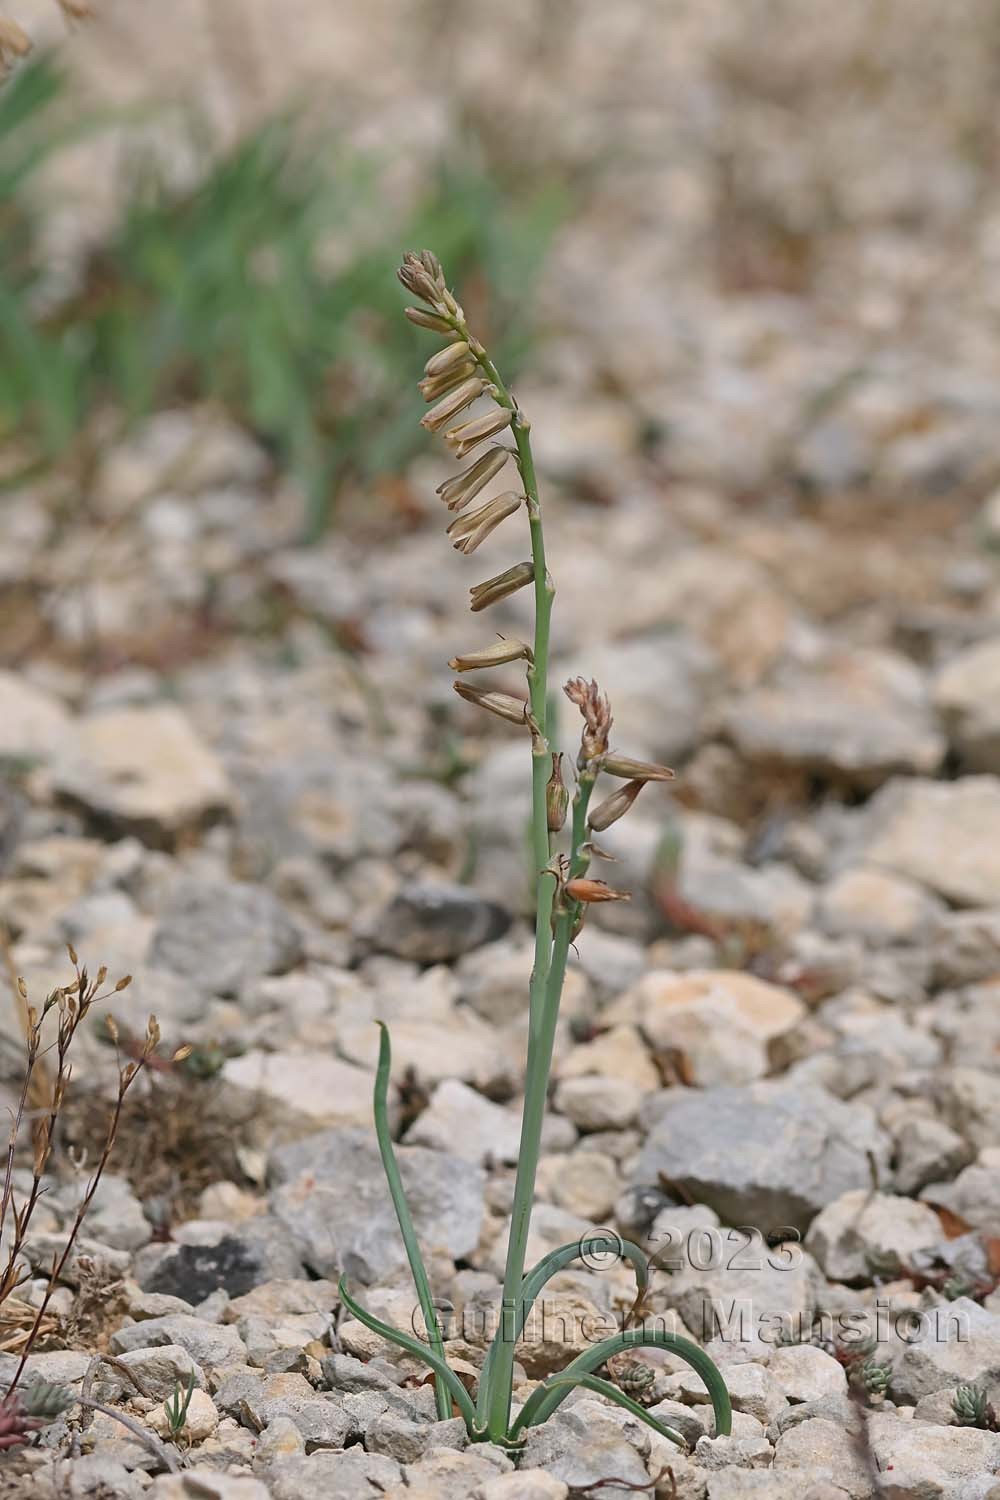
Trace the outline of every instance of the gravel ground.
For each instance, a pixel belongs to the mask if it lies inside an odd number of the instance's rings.
[[[601,1398],[581,1391],[512,1459],[439,1421],[421,1369],[341,1311],[335,1284],[344,1270],[376,1314],[409,1327],[414,1301],[369,1125],[377,1016],[391,1023],[400,1156],[436,1292],[455,1308],[449,1349],[474,1378],[503,1271],[526,1033],[526,746],[452,696],[448,657],[531,625],[523,595],[493,610],[486,634],[465,613],[476,568],[446,547],[433,488],[448,471],[430,445],[389,506],[356,496],[325,544],[296,545],[297,498],[251,437],[208,409],[161,412],[100,460],[81,507],[59,514],[45,485],[1,506],[0,912],[32,995],[65,978],[65,945],[135,982],[113,1008],[126,1034],[156,1011],[165,1045],[194,1051],[140,1086],[34,1370],[93,1395],[163,1437],[165,1398],[195,1377],[177,1476],[110,1416],[62,1418],[0,1471],[0,1494],[360,1500],[566,1500],[567,1495],[988,1500],[1000,1487],[1000,1210],[1000,483],[994,14],[985,4],[845,6],[827,23],[772,4],[572,7],[540,37],[536,6],[439,6],[435,33],[411,6],[372,4],[372,28],[322,27],[317,71],[356,80],[348,99],[360,137],[438,139],[467,107],[516,162],[528,136],[587,193],[555,245],[539,304],[544,337],[518,395],[532,418],[546,496],[557,675],[594,674],[612,697],[619,749],[677,766],[672,790],[653,787],[604,838],[634,899],[589,921],[567,982],[532,1238],[537,1254],[605,1224],[658,1254],[651,1310],[711,1348],[734,1396],[733,1437],[714,1438],[705,1389],[677,1360],[643,1352],[642,1399],[689,1440],[683,1455]],[[563,1272],[519,1349],[519,1398],[628,1309],[631,1273],[618,1263]],[[92,1154],[112,1055],[93,1035],[82,1039],[68,1143]],[[37,1279],[81,1192],[67,1164],[38,1208],[29,1254]],[[262,53],[278,87],[307,70],[287,27]],[[19,1031],[12,1008],[0,1018],[6,1096],[16,1089]],[[487,574],[524,555],[511,523],[485,546]],[[983,1394],[982,1425],[962,1425],[953,1398],[970,1384]],[[99,85],[114,49],[88,38],[83,68]]]

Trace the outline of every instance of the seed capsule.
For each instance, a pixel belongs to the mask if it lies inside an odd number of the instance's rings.
[[[608,886],[603,880],[581,877],[568,882],[565,888],[566,893],[572,900],[588,904],[601,902],[631,900],[630,893],[620,892]]]
[[[611,775],[642,781],[665,781],[674,779],[674,772],[666,767],[629,758],[613,752],[605,756],[602,768]]]
[[[411,307],[406,307],[403,314],[415,325],[443,335],[451,335],[454,331],[450,323],[445,319],[421,308]]]
[[[495,497],[475,511],[460,515],[447,527],[447,534],[452,536],[454,547],[467,555],[472,553],[500,523],[519,509],[524,498],[520,493],[511,491]]]
[[[445,438],[457,458],[463,458],[481,442],[506,429],[511,423],[514,414],[504,407],[494,412],[488,412],[481,416],[464,423],[445,434]]]
[[[458,511],[468,504],[503,467],[510,456],[510,451],[504,447],[496,446],[490,448],[465,470],[438,486],[437,493],[450,510]]]
[[[552,754],[552,772],[546,786],[546,799],[547,825],[550,832],[557,832],[564,826],[568,808],[569,794],[562,777],[561,764],[563,757],[561,752]]]
[[[426,361],[424,369],[425,375],[432,378],[442,375],[454,367],[463,363],[470,358],[470,346],[466,341],[461,340],[450,345],[434,354]]]
[[[507,694],[492,692],[462,681],[457,681],[452,685],[460,697],[510,722],[520,725],[526,724],[528,705],[526,701]]]
[[[518,564],[472,588],[470,592],[470,607],[472,612],[477,612],[507,597],[533,581],[534,577],[534,567],[532,562],[526,561]]]
[[[643,780],[632,780],[605,799],[589,815],[589,827],[595,831],[603,831],[625,814],[631,807],[645,784]]]
[[[453,671],[460,672],[487,668],[523,659],[530,662],[533,658],[531,648],[521,640],[501,638],[497,643],[479,650],[452,658],[447,664]]]
[[[477,366],[474,360],[467,360],[438,376],[425,378],[418,383],[418,388],[425,401],[431,402],[448,393],[476,373]]]
[[[485,389],[485,384],[479,377],[471,377],[463,381],[437,404],[428,411],[421,420],[421,425],[430,432],[437,432],[455,416],[479,397]],[[464,426],[471,426],[475,423],[468,423]]]

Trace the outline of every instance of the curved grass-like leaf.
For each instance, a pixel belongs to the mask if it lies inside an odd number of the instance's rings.
[[[564,1375],[550,1378],[544,1387],[550,1391],[564,1385],[569,1388],[583,1387],[603,1396],[619,1405],[660,1435],[687,1451],[689,1446],[685,1438],[673,1429],[657,1420],[652,1414],[611,1382],[590,1374],[584,1374],[573,1377]]]
[[[583,1375],[589,1375],[609,1359],[626,1350],[648,1347],[661,1348],[685,1360],[704,1381],[713,1406],[716,1435],[723,1436],[731,1433],[732,1408],[723,1377],[709,1355],[691,1340],[661,1330],[640,1328],[624,1331],[591,1347],[570,1363],[561,1375],[532,1392],[509,1434],[513,1440],[526,1428],[539,1425],[548,1419]]]
[[[416,1337],[383,1322],[358,1304],[347,1291],[345,1277],[341,1277],[339,1284],[339,1296],[351,1315],[384,1338],[427,1364],[447,1390],[457,1406],[471,1435],[477,1434],[476,1413],[471,1398],[459,1378],[442,1357]],[[452,1414],[449,1406],[443,1419],[450,1418]]]
[[[402,1183],[388,1122],[388,1093],[391,1065],[391,1044],[387,1026],[379,1019],[380,1044],[374,1091],[374,1114],[376,1134],[382,1162],[422,1313],[430,1346],[441,1362],[445,1361],[443,1342],[435,1311],[431,1289]],[[439,1419],[446,1420],[451,1416],[450,1400],[441,1376],[436,1373],[435,1394]]]
[[[515,1316],[512,1341],[515,1345],[521,1335],[530,1310],[543,1287],[551,1278],[594,1247],[612,1246],[616,1253],[630,1261],[635,1271],[637,1287],[636,1306],[640,1302],[648,1286],[648,1259],[640,1247],[608,1230],[599,1231],[551,1251],[526,1274],[521,1285],[518,1308]],[[504,1331],[502,1309],[501,1324],[492,1340],[481,1370],[477,1410],[481,1419],[485,1417],[489,1398],[490,1374],[496,1347]]]

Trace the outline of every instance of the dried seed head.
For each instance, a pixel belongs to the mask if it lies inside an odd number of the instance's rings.
[[[132,982],[132,975],[128,974],[118,980],[115,986],[115,993],[119,993],[128,987]]]
[[[581,677],[569,681],[564,688],[565,695],[577,705],[584,719],[584,727],[578,764],[582,768],[589,762],[606,753],[608,746],[608,737],[613,720],[608,697],[601,693],[595,680],[588,682]]]
[[[463,458],[481,442],[508,428],[513,418],[513,413],[508,409],[502,408],[493,412],[488,412],[457,427],[445,434],[445,438],[457,458]]]
[[[566,819],[569,798],[569,794],[562,777],[561,765],[563,757],[561,752],[552,754],[552,771],[546,786],[546,801],[547,825],[550,832],[557,832],[563,827]]]
[[[616,752],[612,752],[604,757],[602,769],[612,775],[642,781],[666,781],[674,779],[675,773],[669,768],[652,763],[644,762],[620,755]]]
[[[117,1046],[119,1039],[119,1030],[116,1022],[113,1016],[109,1015],[105,1017],[105,1023],[106,1029],[113,1043]]]
[[[572,900],[587,904],[603,902],[629,900],[630,894],[612,889],[603,880],[581,877],[568,882],[565,888],[566,893]]]
[[[439,376],[470,359],[471,353],[469,344],[465,341],[461,340],[450,345],[434,354],[426,361],[424,369],[425,375],[432,378]]]
[[[510,722],[520,725],[527,723],[528,705],[526,701],[506,694],[486,690],[462,681],[457,681],[452,685],[460,697]]]
[[[589,815],[589,827],[595,831],[603,831],[625,814],[631,807],[645,784],[643,780],[636,779],[628,782],[599,804]]]
[[[78,963],[78,955],[72,943],[67,943],[67,950],[70,961],[75,968]]]
[[[462,672],[497,666],[521,659],[529,661],[533,660],[531,648],[521,640],[501,638],[493,645],[452,658],[447,664],[453,671]]]
[[[426,378],[418,382],[418,389],[426,402],[434,401],[454,389],[460,384],[476,373],[477,368],[475,360],[470,359],[460,363],[439,376]]]
[[[459,515],[447,528],[447,534],[452,537],[455,548],[467,555],[472,553],[497,526],[519,509],[524,498],[519,492],[509,491],[496,496],[479,509]]]
[[[415,325],[443,335],[453,335],[454,331],[453,327],[445,318],[420,308],[406,307],[403,314]]]
[[[0,67],[6,68],[15,58],[24,56],[31,51],[32,45],[31,39],[18,23],[7,17],[0,16]]]
[[[413,252],[406,252],[397,274],[402,285],[414,295],[434,306],[438,306],[443,302],[444,284],[436,258],[431,258],[437,267],[437,271],[429,270],[423,256],[426,252],[419,256]]]
[[[460,412],[475,401],[485,390],[485,382],[477,377],[471,377],[464,380],[439,402],[427,412],[421,420],[421,425],[430,432],[436,432]],[[467,426],[474,425],[468,422]]]
[[[438,486],[437,493],[450,510],[458,511],[468,504],[503,467],[510,456],[510,449],[494,445],[465,470]]]
[[[534,577],[534,567],[532,562],[526,561],[514,565],[506,571],[475,586],[470,591],[471,600],[470,607],[472,612],[478,612],[516,592],[532,582]]]
[[[28,997],[28,991],[24,979],[18,975],[17,982],[18,991],[22,999],[26,1001]]]

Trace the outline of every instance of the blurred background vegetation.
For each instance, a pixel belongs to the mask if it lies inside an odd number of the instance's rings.
[[[303,493],[303,535],[314,540],[324,532],[344,484],[372,486],[399,472],[422,435],[413,418],[413,373],[420,363],[419,335],[400,317],[401,295],[393,277],[401,246],[434,244],[510,369],[516,370],[527,335],[528,292],[568,202],[566,190],[544,182],[511,196],[469,145],[443,153],[425,174],[416,198],[390,203],[380,188],[386,162],[310,125],[293,109],[274,114],[221,150],[205,120],[193,115],[185,123],[188,154],[196,164],[181,187],[147,143],[150,109],[122,166],[120,200],[111,223],[67,274],[43,229],[41,178],[71,142],[121,123],[106,110],[67,126],[65,73],[45,54],[26,63],[0,90],[0,439],[8,487],[56,462],[69,462],[85,477],[97,452],[144,416],[173,403],[212,403],[251,430]]]

